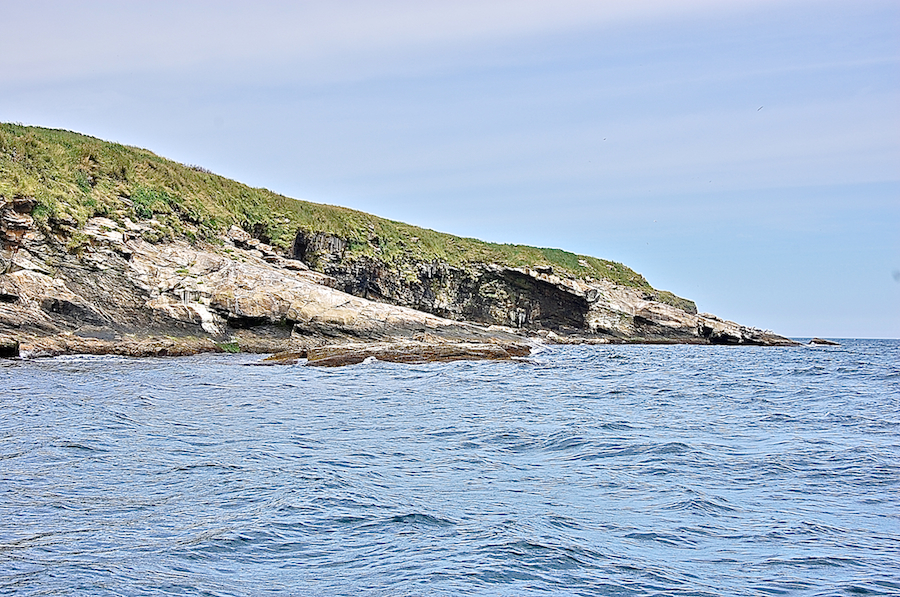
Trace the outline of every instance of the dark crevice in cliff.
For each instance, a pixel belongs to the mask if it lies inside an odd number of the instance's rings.
[[[533,327],[558,330],[567,328],[582,329],[585,325],[585,319],[588,309],[588,304],[585,298],[558,288],[552,284],[517,271],[507,269],[498,274],[485,274],[480,278],[474,315],[481,321],[489,323],[498,323],[515,327]]]
[[[233,314],[227,314],[227,320],[228,324],[231,328],[240,329],[250,329],[266,325],[270,323],[269,317],[257,317],[237,316]]]
[[[62,317],[70,323],[76,325],[81,325],[86,324],[96,326],[103,326],[111,323],[108,319],[103,317],[88,306],[78,304],[64,299],[54,298],[46,298],[40,302],[40,307],[44,312]]]
[[[341,260],[338,256],[345,247],[334,239],[298,234],[294,247],[294,256],[301,259],[328,259],[320,263],[324,272],[336,280],[336,288],[359,297],[413,308],[446,318],[520,328],[559,330],[579,330],[585,327],[589,305],[586,298],[521,271],[482,264],[464,268],[454,267],[442,262],[420,263],[405,266],[389,265],[375,258],[362,257],[352,261]]]
[[[690,335],[686,333],[684,329],[680,328],[674,328],[660,324],[652,320],[636,314],[633,319],[634,328],[636,337],[643,338],[650,338],[662,340],[683,341],[690,339]]]

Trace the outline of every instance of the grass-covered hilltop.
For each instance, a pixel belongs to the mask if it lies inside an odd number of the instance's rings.
[[[188,166],[162,158],[147,150],[111,143],[73,132],[12,124],[0,124],[0,197],[29,196],[38,200],[32,215],[41,227],[74,222],[82,226],[90,217],[103,216],[120,222],[125,216],[135,220],[154,218],[163,225],[157,229],[172,237],[213,240],[233,225],[238,225],[269,244],[290,252],[298,231],[329,234],[347,240],[346,259],[374,255],[386,263],[440,260],[456,266],[472,263],[493,263],[514,267],[550,266],[556,271],[580,278],[608,279],[620,285],[652,290],[644,277],[620,263],[570,253],[563,250],[484,242],[429,230],[345,208],[292,199],[265,189],[253,188],[212,173],[199,166]]]
[[[143,354],[154,350],[133,347],[141,338],[190,337],[212,349],[229,350],[319,346],[337,338],[371,341],[427,333],[429,338],[478,339],[528,335],[559,341],[622,342],[772,343],[761,331],[698,314],[694,302],[652,288],[642,276],[622,264],[559,250],[483,242],[404,224],[350,209],[297,200],[235,182],[198,167],[176,163],[146,151],[71,132],[12,124],[0,124],[0,338],[25,337],[48,353],[91,350]],[[46,348],[50,336],[56,348]]]

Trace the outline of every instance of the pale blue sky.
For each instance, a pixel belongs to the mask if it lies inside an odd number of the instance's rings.
[[[703,1],[587,2],[578,0],[449,2],[375,1],[225,3],[221,2],[0,2],[0,120],[63,128],[153,150],[161,155],[294,197],[355,208],[438,230],[495,241],[556,247],[624,262],[646,276],[653,285],[696,300],[700,310],[793,336],[900,337],[900,2]]]

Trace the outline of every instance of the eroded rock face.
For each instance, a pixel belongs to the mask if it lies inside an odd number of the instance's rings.
[[[46,342],[46,352],[74,350],[95,351],[103,342],[133,346],[126,354],[140,353],[143,347],[129,338],[148,335],[183,336],[200,335],[223,343],[237,337],[252,346],[282,349],[294,345],[314,345],[337,339],[385,340],[427,331],[457,341],[477,341],[495,337],[516,337],[509,332],[487,330],[401,306],[380,303],[349,295],[331,287],[335,281],[275,252],[273,248],[231,230],[224,246],[192,245],[182,241],[154,244],[143,239],[147,223],[122,225],[104,218],[91,218],[82,229],[86,240],[73,251],[56,238],[46,238],[31,229],[18,238],[15,247],[6,242],[2,252],[7,264],[0,278],[0,338],[15,334],[34,337],[55,334],[69,337],[55,344]],[[174,355],[189,345],[184,342],[170,348]],[[208,349],[209,344],[198,343],[199,349]],[[170,350],[151,346],[147,350]]]
[[[550,268],[511,268],[484,263],[467,269],[452,267],[445,263],[421,263],[416,265],[415,276],[405,276],[375,259],[363,258],[351,263],[332,261],[324,267],[325,271],[336,280],[336,286],[351,294],[411,307],[448,318],[511,327],[527,333],[549,331],[586,340],[595,339],[632,342],[678,342],[728,344],[794,344],[789,340],[757,329],[697,314],[695,305],[685,300],[683,309],[658,300],[658,293],[618,285],[606,280],[588,282],[555,275]]]
[[[281,268],[246,252],[218,254],[179,242],[156,246],[137,239],[129,243],[133,256],[130,266],[147,286],[151,297],[146,306],[177,320],[197,324],[207,314],[207,332],[223,334],[230,328],[250,328],[263,325],[289,325],[295,334],[335,336],[344,335],[363,338],[377,338],[401,335],[423,329],[445,330],[463,336],[478,336],[483,333],[476,328],[408,308],[380,303],[352,296],[330,287],[332,280],[323,274],[306,270],[296,271]]]
[[[354,341],[398,342],[427,332],[441,348],[433,355],[463,354],[446,343],[514,343],[536,333],[553,342],[685,342],[727,344],[786,344],[788,339],[661,302],[651,293],[602,281],[585,282],[555,275],[550,268],[509,268],[488,263],[460,269],[443,263],[417,263],[402,271],[371,258],[344,263],[345,242],[326,235],[299,235],[289,257],[235,226],[216,244],[190,244],[185,241],[149,242],[163,237],[155,220],[118,222],[102,217],[91,218],[75,236],[70,222],[41,232],[30,215],[33,199],[1,200],[0,205],[0,340],[20,338],[23,352],[50,354],[69,351],[132,354],[182,354],[195,350],[215,350],[218,343],[237,341],[245,348],[267,352]],[[324,261],[326,274],[309,269],[298,257]]]
[[[314,264],[325,262],[333,262],[342,260],[348,244],[346,240],[336,236],[319,232],[310,232],[298,231],[292,246],[292,257],[302,262]]]

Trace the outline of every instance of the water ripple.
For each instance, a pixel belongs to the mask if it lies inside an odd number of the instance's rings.
[[[0,364],[0,594],[183,595],[737,595],[900,595],[900,341],[848,341],[830,349],[666,346],[545,347],[529,362],[461,362],[407,366],[379,362],[340,369],[256,367],[261,357],[241,355],[139,360],[117,357],[71,357]]]

